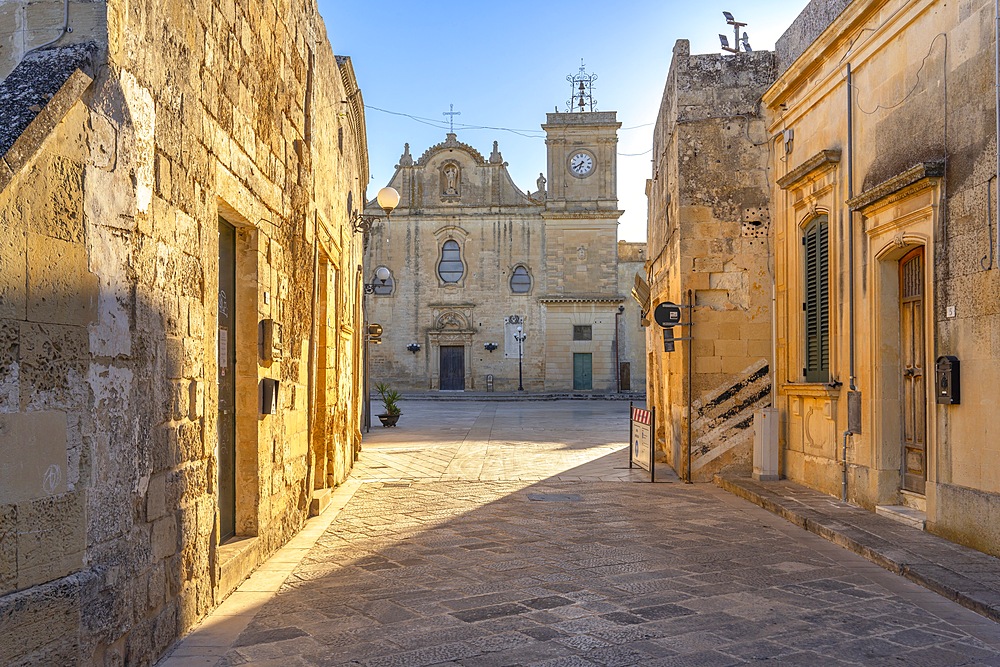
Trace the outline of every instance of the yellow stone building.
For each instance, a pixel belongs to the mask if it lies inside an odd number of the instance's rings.
[[[322,507],[332,487],[346,479],[360,443],[361,377],[361,237],[353,231],[347,201],[363,200],[368,175],[363,105],[350,60],[334,56],[314,3],[127,2],[69,2],[66,27],[62,2],[15,1],[0,5],[4,81],[0,82],[0,518],[0,664],[150,664]]]
[[[994,378],[1000,367],[1000,327],[996,230],[997,98],[994,86],[996,3],[883,0],[857,0],[846,4],[811,3],[776,46],[784,71],[763,97],[773,149],[777,306],[776,406],[780,409],[782,469],[789,478],[876,511],[906,518],[932,532],[1000,556],[1000,444],[992,434],[1000,427],[1000,398]]]
[[[388,221],[375,223],[365,259],[366,283],[375,286],[367,302],[368,319],[383,326],[382,344],[370,347],[372,382],[384,382],[403,390],[569,392],[641,391],[646,379],[639,308],[627,298],[634,273],[642,267],[644,244],[619,244],[616,240],[619,211],[617,196],[617,131],[620,125],[614,112],[547,113],[547,169],[529,193],[514,185],[496,141],[488,157],[452,134],[414,159],[407,144],[389,184],[401,194],[401,202]],[[375,276],[382,268],[391,276],[383,285]],[[380,213],[373,203],[367,212]]]

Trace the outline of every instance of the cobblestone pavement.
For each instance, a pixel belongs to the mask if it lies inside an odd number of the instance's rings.
[[[718,666],[751,664],[819,666],[860,665],[915,666],[1000,665],[1000,626],[711,485],[629,483],[649,477],[627,469],[627,404],[577,403],[462,405],[445,416],[441,403],[405,406],[399,428],[375,432],[366,441],[353,489],[306,556],[276,588],[276,594],[251,594],[211,619],[166,664],[389,666]],[[231,623],[246,629],[224,646],[210,638]]]

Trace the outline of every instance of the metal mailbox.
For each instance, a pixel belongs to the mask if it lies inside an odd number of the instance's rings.
[[[936,403],[941,404],[960,404],[960,363],[957,357],[949,355],[944,355],[937,358],[935,366],[936,386]]]

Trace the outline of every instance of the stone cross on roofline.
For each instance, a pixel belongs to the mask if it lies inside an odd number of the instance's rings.
[[[454,116],[461,115],[461,112],[454,112],[454,105],[450,103],[450,111],[446,112],[442,112],[442,115],[449,116],[449,122],[450,126],[449,133],[454,134]]]

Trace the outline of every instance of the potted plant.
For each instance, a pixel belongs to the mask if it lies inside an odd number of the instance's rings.
[[[386,383],[377,383],[376,390],[382,399],[385,411],[383,414],[377,415],[382,423],[383,427],[391,427],[395,426],[401,413],[398,402],[402,398],[399,392],[390,388]]]

